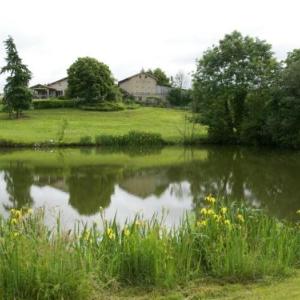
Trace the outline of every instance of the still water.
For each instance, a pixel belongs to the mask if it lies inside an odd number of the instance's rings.
[[[251,149],[227,147],[212,147],[190,148],[169,147],[155,150],[122,150],[86,148],[82,149],[60,149],[44,151],[30,150],[0,150],[0,214],[8,216],[10,208],[32,207],[33,208],[42,207],[46,208],[46,223],[53,224],[55,217],[60,212],[64,227],[72,227],[76,221],[87,223],[99,222],[99,206],[103,207],[107,218],[112,219],[115,215],[120,223],[138,213],[149,219],[154,213],[161,215],[163,211],[167,212],[165,222],[170,225],[178,223],[184,212],[193,210],[200,206],[205,196],[210,193],[248,202],[257,207],[264,208],[269,214],[292,220],[296,218],[295,211],[300,208],[300,152],[264,149]]]

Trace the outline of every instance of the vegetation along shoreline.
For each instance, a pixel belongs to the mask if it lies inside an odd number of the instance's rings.
[[[194,215],[183,216],[181,223],[176,227],[169,228],[164,225],[163,219],[154,215],[152,219],[147,221],[140,215],[120,226],[115,220],[107,221],[104,211],[100,206],[100,222],[102,229],[96,223],[92,227],[75,225],[72,231],[64,232],[58,217],[55,228],[49,229],[44,223],[43,210],[19,209],[11,209],[9,218],[0,220],[0,245],[3,254],[0,258],[0,295],[6,299],[16,297],[23,299],[91,299],[94,291],[99,294],[114,290],[116,286],[123,287],[164,288],[168,290],[177,286],[202,280],[221,281],[225,283],[247,283],[256,282],[267,277],[275,279],[284,276],[295,274],[300,260],[300,238],[299,223],[294,224],[276,219],[259,210],[238,202],[230,202],[208,195]],[[294,213],[300,215],[300,210]]]

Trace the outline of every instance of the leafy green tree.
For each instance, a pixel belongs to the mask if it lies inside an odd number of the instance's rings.
[[[171,89],[167,96],[167,99],[171,105],[176,106],[187,106],[191,103],[192,99],[192,94],[191,90],[185,90],[177,87]]]
[[[6,60],[7,64],[1,69],[0,74],[4,73],[8,73],[7,82],[4,88],[4,96],[3,100],[7,110],[11,117],[15,112],[17,118],[19,118],[23,110],[29,109],[32,100],[32,96],[31,92],[28,87],[29,82],[31,78],[31,73],[27,66],[23,64],[21,59],[18,54],[13,38],[9,37],[4,43],[6,48],[7,55]]]
[[[300,49],[295,49],[291,52],[289,52],[285,62],[287,66],[289,66],[293,63],[298,62],[296,61],[300,61]]]
[[[110,70],[108,66],[100,62],[94,58],[87,57],[78,58],[68,69],[68,96],[72,98],[78,98],[91,103],[98,101],[105,100],[111,101],[116,100],[119,94]]]
[[[206,51],[203,56],[198,62],[197,69],[194,75],[193,84],[195,101],[199,102],[195,105],[200,113],[200,120],[209,127],[209,135],[216,140],[221,142],[236,141],[240,141],[242,134],[243,124],[247,111],[250,99],[246,100],[251,93],[268,89],[276,81],[279,68],[279,65],[273,55],[270,45],[263,41],[248,36],[244,37],[241,33],[236,31],[227,35],[220,41],[218,45]]]
[[[153,70],[150,69],[146,72],[149,74],[155,77],[157,80],[158,85],[170,86],[170,80],[167,76],[165,72],[159,68],[157,68]]]
[[[291,57],[287,57],[289,61],[286,61],[286,67],[282,73],[282,78],[280,86],[274,91],[272,100],[268,106],[267,129],[271,134],[273,142],[278,145],[288,147],[300,147],[300,70],[300,59],[295,59],[291,60]]]

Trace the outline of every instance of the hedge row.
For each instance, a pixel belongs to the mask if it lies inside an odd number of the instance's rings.
[[[79,101],[73,100],[68,100],[50,99],[46,99],[44,100],[33,100],[32,104],[34,109],[42,109],[65,108],[73,108],[78,107],[79,109],[91,111],[119,111],[127,109],[135,109],[139,107],[141,105],[135,104],[125,104],[121,102],[101,102],[94,104],[86,104]]]
[[[94,111],[118,111],[125,110],[126,108],[126,107],[123,103],[117,102],[99,102],[101,103],[93,104],[85,104],[79,105],[79,108],[83,110]]]
[[[48,99],[46,100],[33,100],[32,104],[34,109],[43,109],[60,108],[72,108],[76,107],[76,101],[72,100],[66,100]]]

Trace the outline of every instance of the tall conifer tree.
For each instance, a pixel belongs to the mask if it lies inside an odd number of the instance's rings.
[[[0,70],[0,74],[4,73],[8,73],[7,82],[4,88],[4,102],[6,109],[12,117],[15,112],[16,118],[19,118],[23,110],[29,109],[32,98],[32,94],[28,87],[29,82],[31,78],[31,73],[27,66],[23,64],[21,59],[18,54],[14,41],[12,37],[8,37],[8,39],[4,42],[6,49],[7,55],[6,59],[7,65]]]

